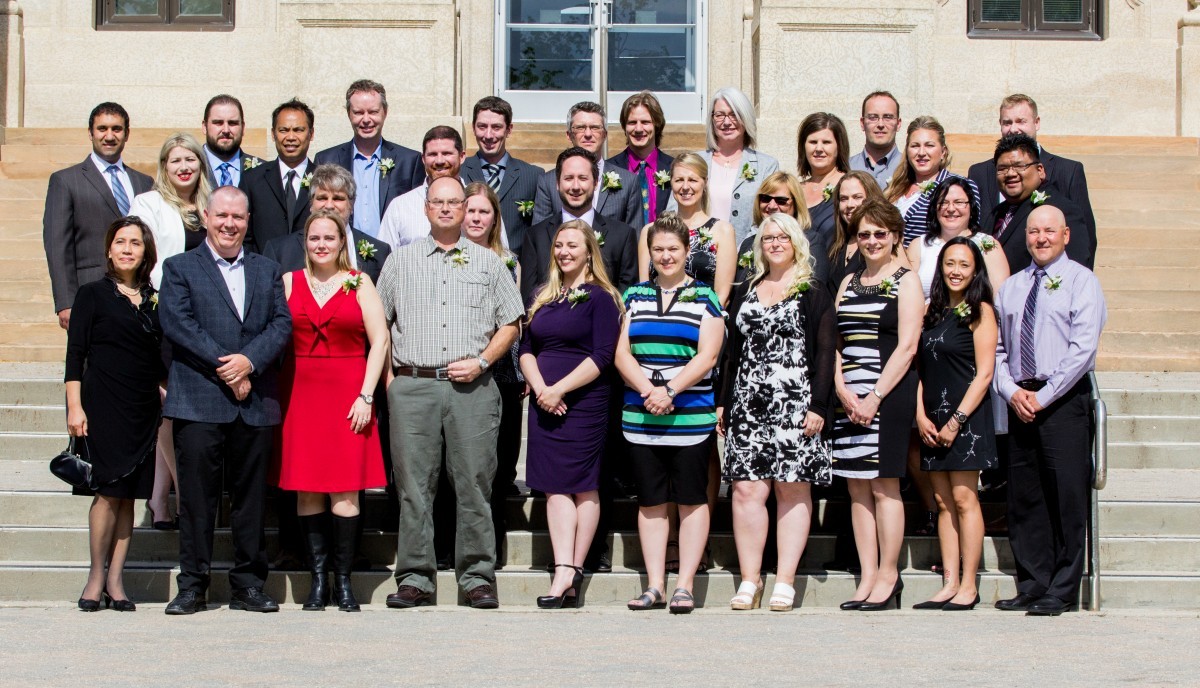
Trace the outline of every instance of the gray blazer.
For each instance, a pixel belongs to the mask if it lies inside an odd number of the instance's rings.
[[[79,286],[101,278],[106,271],[104,236],[108,226],[120,216],[110,185],[96,167],[90,155],[83,162],[51,174],[48,185],[43,223],[43,238],[51,283],[55,313],[71,308]],[[135,196],[150,191],[154,183],[151,178],[126,166]]]
[[[642,226],[641,199],[640,186],[636,176],[628,171],[606,163],[601,174],[616,172],[620,180],[620,189],[604,190],[602,186],[602,180],[597,180],[596,191],[598,198],[595,208],[598,214],[636,228]],[[538,182],[532,223],[537,224],[548,218],[560,218],[562,210],[561,199],[558,192],[555,170],[551,169],[543,174]]]
[[[753,180],[747,179],[739,172],[733,191],[730,222],[735,231],[736,242],[739,246],[746,237],[751,235],[753,230],[753,210],[760,184],[765,177],[779,170],[778,162],[775,158],[747,147],[743,152],[743,166],[748,164],[753,173]],[[712,150],[696,151],[703,158],[711,171],[712,165]],[[670,211],[677,211],[678,207],[673,195],[666,209]]]
[[[534,201],[539,179],[544,173],[543,169],[513,157],[510,152],[509,163],[506,168],[497,194],[500,202],[501,215],[508,240],[508,246],[517,254],[523,245],[525,234],[533,224],[533,213],[521,214],[517,204],[524,201]],[[487,182],[482,168],[482,160],[477,154],[466,158],[461,169],[461,177],[469,182]]]
[[[244,253],[245,293],[244,317],[240,320],[225,282],[206,243],[166,260],[160,293],[159,315],[164,334],[171,341],[173,358],[169,374],[168,392],[163,411],[165,417],[207,423],[229,423],[240,417],[250,426],[268,426],[280,423],[281,415],[276,386],[276,360],[290,341],[292,322],[284,291],[278,264],[258,253]],[[237,401],[228,385],[214,373],[221,364],[218,358],[232,353],[241,353],[249,358],[254,368],[250,378],[252,391],[243,401]]]

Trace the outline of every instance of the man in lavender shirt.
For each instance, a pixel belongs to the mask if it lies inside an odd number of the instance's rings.
[[[1106,306],[1099,282],[1093,273],[1064,254],[1072,234],[1060,209],[1044,204],[1028,215],[1025,242],[1034,262],[1008,279],[999,290],[996,303],[1001,331],[994,381],[995,389],[1009,405],[1008,473],[1009,477],[1008,511],[1009,537],[1017,569],[1017,597],[996,602],[997,609],[1040,615],[1058,615],[1072,607],[1077,599],[1083,568],[1089,485],[1091,476],[1088,372],[1094,367],[1101,332],[1106,320]]]

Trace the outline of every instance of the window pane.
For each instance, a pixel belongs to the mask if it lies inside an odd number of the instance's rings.
[[[212,15],[222,15],[222,0],[179,0],[179,12],[181,16]]]
[[[585,25],[589,23],[591,18],[591,6],[587,0],[510,0],[508,7],[508,23],[539,24],[566,24]]]
[[[592,53],[590,35],[588,29],[558,30],[543,30],[512,28],[509,32],[507,90],[547,90],[590,91],[592,87]]]
[[[608,74],[610,91],[637,91],[645,89],[657,92],[693,92],[695,88],[695,61],[693,32],[692,28],[615,29],[609,32]]]
[[[986,22],[1021,22],[1021,0],[981,0],[981,19]]]
[[[693,11],[696,3],[691,0],[615,0],[612,15],[614,24],[691,24],[695,22]]]
[[[115,0],[114,14],[118,16],[137,16],[141,15],[158,16],[159,12],[159,0]]]
[[[1078,23],[1083,21],[1083,0],[1043,0],[1043,7],[1044,21],[1049,22],[1063,22]]]

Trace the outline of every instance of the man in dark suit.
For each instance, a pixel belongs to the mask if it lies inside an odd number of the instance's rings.
[[[508,102],[495,96],[486,96],[476,103],[473,112],[473,131],[478,149],[477,153],[464,161],[460,174],[465,181],[487,183],[496,193],[500,202],[501,214],[510,249],[519,253],[528,229],[532,226],[533,204],[536,194],[538,181],[544,170],[512,156],[505,145],[512,132],[512,108]]]
[[[277,152],[276,160],[247,171],[242,177],[239,187],[246,193],[250,204],[250,222],[245,244],[248,251],[261,252],[271,240],[301,230],[309,213],[310,180],[305,178],[311,166],[307,156],[314,133],[314,114],[310,107],[296,98],[278,106],[272,114],[272,136]]]
[[[1094,229],[1088,228],[1081,210],[1062,191],[1047,180],[1035,140],[1025,134],[1015,133],[1002,138],[995,149],[996,182],[1004,201],[995,207],[991,216],[983,221],[982,230],[993,234],[1004,250],[1011,272],[1016,273],[1029,265],[1031,259],[1025,243],[1023,229],[1030,214],[1035,207],[1046,205],[1059,208],[1065,217],[1068,226],[1074,230],[1066,251],[1071,259],[1091,269],[1094,263],[1095,247]]]
[[[647,90],[628,97],[621,108],[620,121],[626,135],[627,147],[620,153],[608,159],[607,163],[615,168],[627,170],[636,176],[640,196],[641,226],[651,223],[664,211],[671,197],[670,172],[674,159],[660,149],[666,117],[657,98]]]
[[[1090,236],[1095,236],[1096,223],[1089,196],[1083,165],[1079,162],[1051,154],[1038,144],[1039,156],[1048,182],[1060,190],[1060,195],[1064,195],[1078,207],[1082,215],[1084,225],[1073,225],[1077,241],[1080,227],[1087,227]],[[1022,133],[1036,140],[1041,124],[1036,103],[1028,95],[1014,94],[1005,98],[1000,105],[999,125],[1002,137],[1017,133]],[[995,159],[977,163],[969,168],[968,176],[979,187],[981,202],[981,219],[990,217],[995,206],[1003,200],[997,183]]]
[[[290,340],[291,320],[277,263],[243,249],[249,214],[245,193],[228,185],[213,192],[205,212],[206,240],[197,248],[165,261],[159,309],[163,330],[173,347],[168,396],[162,414],[174,421],[180,513],[180,572],[177,578],[179,592],[165,610],[168,615],[185,615],[205,610],[210,577],[213,533],[224,481],[232,497],[230,520],[235,557],[229,576],[232,609],[263,612],[278,611],[277,603],[263,592],[268,568],[263,531],[267,465],[272,454],[273,435],[282,418],[276,390],[276,360]]]
[[[402,195],[424,181],[424,170],[420,154],[416,151],[383,139],[383,128],[388,112],[386,92],[382,84],[364,79],[353,82],[346,92],[346,109],[354,133],[351,141],[319,152],[314,159],[317,165],[328,163],[340,165],[352,173],[356,184],[357,194],[354,210],[357,228],[373,237],[378,236],[380,222],[384,212],[393,199]]]
[[[120,158],[129,136],[129,115],[118,103],[106,102],[98,105],[90,112],[88,128],[93,150],[91,155],[80,163],[52,174],[48,184],[43,224],[43,238],[51,282],[54,308],[62,328],[67,330],[72,306],[79,286],[103,277],[106,269],[104,238],[108,226],[117,218],[127,215],[133,196],[150,190],[154,184],[152,178],[127,167]]]
[[[567,136],[572,146],[581,148],[591,153],[598,162],[598,171],[595,178],[595,192],[592,200],[593,206],[598,214],[626,225],[638,226],[641,219],[641,196],[636,177],[626,169],[604,164],[603,151],[607,136],[605,110],[598,104],[587,100],[572,106],[568,118]],[[555,171],[544,172],[539,180],[534,204],[533,223],[537,224],[548,218],[558,218],[562,210]]]
[[[242,174],[261,165],[262,159],[244,152],[241,148],[245,127],[245,120],[242,105],[238,99],[228,94],[220,94],[212,98],[206,105],[203,122],[206,140],[204,151],[207,159],[210,185],[214,188],[225,185],[239,186]]]

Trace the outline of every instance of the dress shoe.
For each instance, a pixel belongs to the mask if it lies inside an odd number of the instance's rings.
[[[77,605],[80,611],[89,612],[95,612],[100,609],[101,601],[88,599],[82,597],[77,600]]]
[[[584,568],[593,573],[612,573],[612,566],[609,554],[606,552],[594,557],[590,557],[585,561]]]
[[[840,604],[839,608],[844,611],[858,611],[865,600],[849,600]]]
[[[917,610],[942,610],[949,602],[949,600],[935,601],[937,600],[931,600],[919,603],[912,606],[912,609]]]
[[[499,607],[499,602],[494,589],[490,584],[483,584],[466,591],[466,596],[469,606],[476,609],[495,609]]]
[[[904,585],[902,580],[898,578],[893,589],[887,598],[881,602],[875,602],[863,601],[860,605],[858,609],[863,612],[899,609],[901,604],[901,596]]]
[[[980,601],[980,597],[977,593],[974,600],[968,604],[961,604],[950,602],[945,603],[942,608],[943,611],[966,611],[973,610]]]
[[[1057,616],[1072,609],[1072,605],[1052,595],[1047,595],[1040,598],[1028,606],[1027,611],[1027,615],[1036,616]]]
[[[1000,600],[995,603],[995,608],[1004,611],[1027,611],[1030,605],[1041,598],[1041,596],[1027,593],[1020,593],[1012,598]]]
[[[401,609],[433,605],[433,593],[425,592],[414,586],[410,585],[400,585],[395,593],[389,594],[386,599],[386,606],[390,608]]]
[[[233,591],[229,605],[230,610],[240,610],[266,613],[279,611],[279,607],[275,600],[263,592],[261,588],[251,587]]]
[[[165,609],[166,615],[189,615],[207,610],[207,602],[204,594],[193,590],[185,590],[178,593]]]
[[[436,560],[436,567],[438,571],[449,571],[454,568],[453,555],[446,555],[438,556]]]
[[[103,595],[104,604],[106,608],[110,608],[119,612],[131,612],[136,611],[136,605],[130,599],[117,599],[113,598],[105,591]]]

